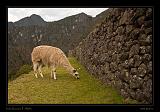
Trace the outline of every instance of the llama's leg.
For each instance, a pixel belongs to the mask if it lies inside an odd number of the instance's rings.
[[[42,69],[41,71],[42,68],[42,65],[41,64],[38,68],[39,73],[43,79]]]
[[[54,73],[54,79],[56,80],[57,79],[56,76],[56,70],[52,73]]]
[[[56,80],[57,79],[56,76],[56,68],[54,67],[52,67],[51,74],[51,78],[54,78]]]
[[[38,67],[38,63],[33,63],[33,66],[35,77],[38,78],[38,69],[37,71]]]
[[[51,69],[51,78],[53,78],[53,71]]]

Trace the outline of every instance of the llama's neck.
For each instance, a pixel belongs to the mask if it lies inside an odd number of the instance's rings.
[[[66,60],[65,63],[64,62],[62,66],[70,73],[72,73],[74,69],[68,60]]]

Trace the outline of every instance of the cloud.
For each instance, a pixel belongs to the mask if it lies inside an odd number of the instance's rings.
[[[16,15],[10,14],[9,13],[8,19],[9,23],[11,21],[15,22],[13,21],[19,20],[19,19]]]
[[[40,14],[41,10],[39,9],[40,10],[33,8],[8,8],[8,21],[13,21],[14,22],[19,20],[25,17],[29,16],[33,14]]]
[[[19,20],[25,17],[30,16],[33,14],[35,14],[39,15],[46,21],[56,21],[64,18],[68,16],[74,15],[82,12],[86,13],[88,15],[92,15],[90,16],[94,17],[98,14],[107,9],[109,8],[8,8],[8,21],[10,21],[14,22]]]

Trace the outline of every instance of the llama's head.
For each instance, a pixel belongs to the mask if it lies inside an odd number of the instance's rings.
[[[73,76],[77,79],[79,79],[79,74],[75,68],[72,73]]]

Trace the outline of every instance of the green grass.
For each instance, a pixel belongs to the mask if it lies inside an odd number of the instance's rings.
[[[138,103],[135,101],[130,100],[126,102],[125,102],[124,98],[120,96],[114,88],[104,86],[96,79],[88,73],[85,69],[76,59],[72,57],[72,59],[70,56],[69,61],[71,62],[72,66],[76,68],[80,68],[78,71],[80,75],[80,80],[75,79],[74,77],[70,75],[67,71],[61,68],[57,68],[57,78],[58,80],[51,79],[50,76],[50,69],[45,67],[43,69],[44,78],[40,77],[36,79],[32,71],[28,74],[23,74],[19,77],[13,81],[9,81],[8,86],[8,103],[11,104],[115,104],[134,103]]]

